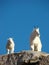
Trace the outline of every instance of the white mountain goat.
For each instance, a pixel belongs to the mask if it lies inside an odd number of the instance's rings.
[[[30,44],[31,50],[36,51],[41,51],[42,47],[41,40],[40,39],[40,35],[39,28],[35,28],[32,33],[30,39]]]
[[[14,49],[15,45],[13,39],[11,38],[9,38],[7,42],[6,48],[7,50],[7,54],[14,53]]]

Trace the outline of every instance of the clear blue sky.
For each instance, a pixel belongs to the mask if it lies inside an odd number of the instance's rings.
[[[22,50],[29,50],[30,48],[29,44],[30,42],[29,41],[31,32],[32,32],[34,26],[38,25],[39,26],[41,35],[41,39],[43,47],[42,46],[42,51],[47,52],[49,53],[49,0],[0,0],[0,54],[6,54],[6,46],[7,40],[10,36],[11,37],[14,39],[15,43],[15,52],[18,52]]]

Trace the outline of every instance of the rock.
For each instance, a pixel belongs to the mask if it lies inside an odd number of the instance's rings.
[[[27,64],[36,65],[49,65],[49,54],[43,52],[33,51],[22,51],[18,53],[9,54],[7,55],[0,55],[0,65],[29,65]]]

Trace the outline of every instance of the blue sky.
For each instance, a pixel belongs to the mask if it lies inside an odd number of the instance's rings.
[[[30,36],[34,26],[38,25],[40,29],[41,38],[42,46],[43,44],[42,51],[49,53],[49,0],[0,0],[0,54],[6,54],[6,46],[7,40],[10,36],[11,37],[14,39],[15,45],[15,52],[18,52],[22,50],[29,50],[30,48],[30,44],[29,46],[30,40]]]

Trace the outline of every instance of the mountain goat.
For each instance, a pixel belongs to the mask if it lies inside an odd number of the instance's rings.
[[[7,50],[7,54],[14,53],[14,49],[15,45],[13,39],[11,38],[9,38],[7,42],[6,48]]]
[[[39,28],[35,28],[32,33],[30,39],[30,44],[31,50],[36,51],[41,51],[42,46],[40,38],[40,35]]]

